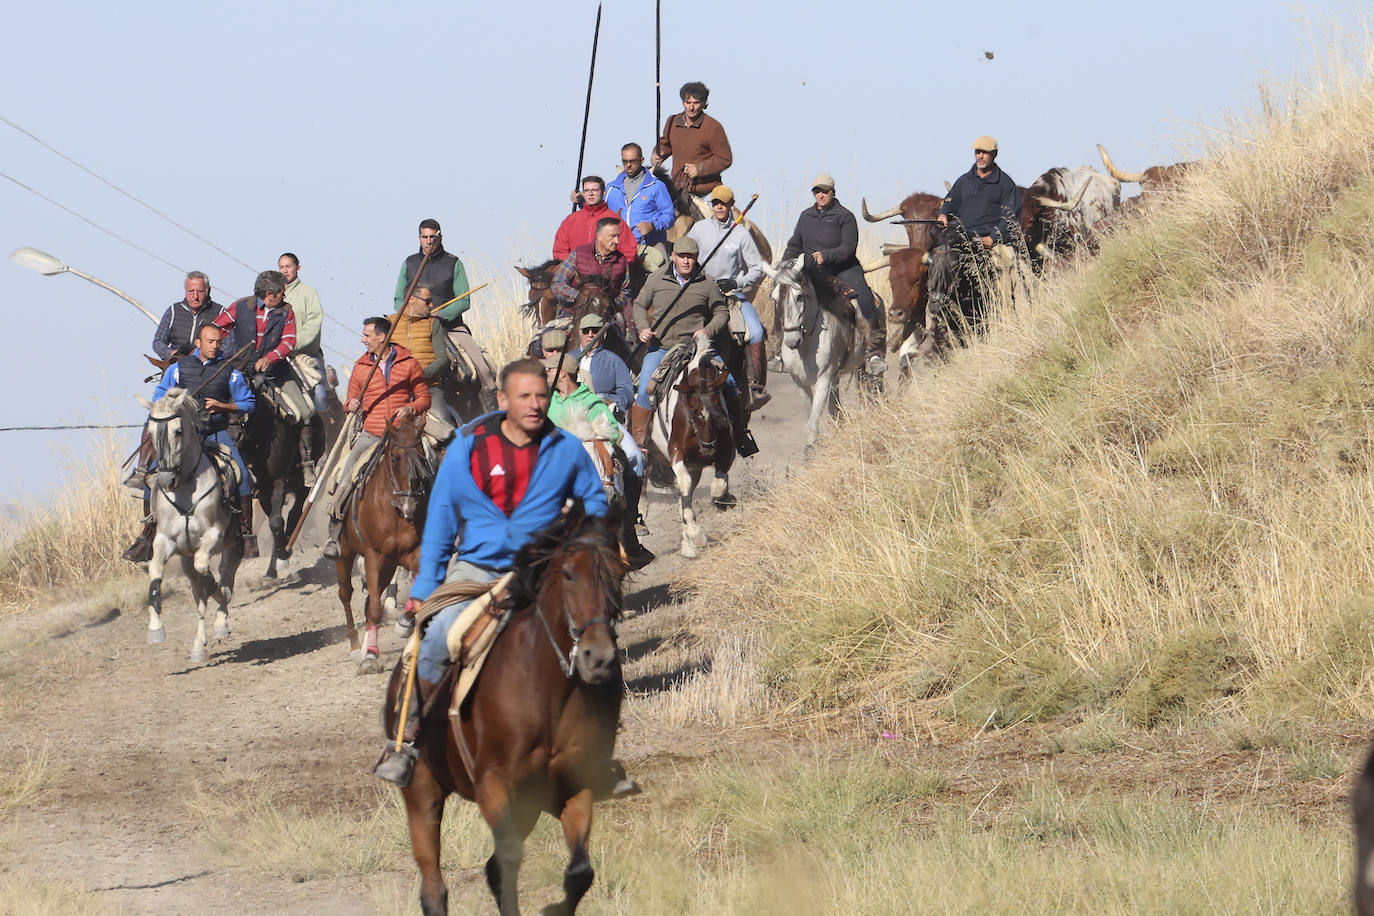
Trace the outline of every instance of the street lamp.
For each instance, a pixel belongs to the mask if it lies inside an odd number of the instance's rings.
[[[131,304],[157,325],[159,319],[135,299],[117,288],[93,276],[69,266],[57,258],[30,247],[22,247],[15,250],[10,256],[10,260],[19,265],[47,276],[53,276],[63,273],[71,273],[113,293]]]

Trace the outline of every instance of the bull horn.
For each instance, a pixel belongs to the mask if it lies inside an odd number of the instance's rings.
[[[881,253],[884,255],[890,255],[898,251],[907,250],[910,246],[905,244],[891,243],[883,243],[881,247]]]
[[[1085,194],[1087,187],[1087,183],[1083,184],[1074,200],[1069,202],[1063,202],[1044,197],[1037,197],[1038,202],[1044,207],[1052,209],[1069,211],[1076,210]]]
[[[931,260],[929,251],[923,253],[921,260],[922,264],[927,265],[931,265]]]
[[[871,214],[868,210],[866,204],[866,198],[861,198],[861,208],[864,219],[869,222],[874,223],[902,215],[900,205],[877,215]]]
[[[1123,172],[1116,167],[1108,155],[1103,145],[1099,143],[1097,147],[1104,165],[1111,176],[1116,180],[1123,183],[1132,182],[1142,182],[1145,177],[1144,173],[1129,173]]]
[[[890,257],[885,254],[877,260],[861,266],[864,273],[869,273],[888,268],[890,265]]]

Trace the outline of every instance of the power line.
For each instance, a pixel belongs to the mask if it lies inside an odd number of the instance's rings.
[[[21,431],[83,430],[90,429],[125,429],[140,428],[147,424],[140,423],[136,424],[86,424],[43,426],[24,426],[0,427],[0,432]]]
[[[180,223],[162,211],[123,189],[104,177],[47,143],[32,133],[0,115],[0,120],[48,150],[92,176],[122,195],[157,215],[177,228],[185,232],[251,271],[257,272],[252,266],[235,257],[213,242]]]
[[[144,254],[180,272],[185,273],[185,269],[171,262],[157,254],[133,242],[98,224],[86,217],[4,172],[0,172],[0,176],[20,187],[81,220],[89,225]]]

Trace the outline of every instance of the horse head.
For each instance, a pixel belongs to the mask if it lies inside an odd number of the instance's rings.
[[[529,282],[528,301],[520,306],[522,312],[540,325],[545,324],[553,318],[555,310],[554,298],[551,287],[553,274],[560,262],[554,258],[533,267],[515,266],[516,271]]]
[[[518,553],[515,563],[516,575],[508,590],[513,608],[532,605],[533,614],[542,615],[561,657],[562,651],[554,634],[566,632],[572,643],[566,662],[587,685],[602,685],[619,676],[619,653],[615,631],[622,611],[622,581],[628,569],[618,539],[603,519],[585,517],[581,503],[576,501],[551,527]]]
[[[424,493],[423,489],[428,479],[428,472],[421,445],[425,422],[425,415],[421,414],[398,422],[388,421],[384,458],[392,483],[392,504],[407,522],[414,522]]]
[[[768,272],[773,281],[771,294],[775,310],[782,318],[783,346],[794,350],[799,348],[802,340],[808,332],[805,319],[809,306],[814,306],[815,295],[802,269],[805,255],[800,255],[792,261],[784,261]]]
[[[137,399],[149,412],[147,428],[154,445],[154,451],[158,469],[156,475],[158,487],[165,490],[174,488],[182,476],[185,464],[190,463],[192,467],[199,458],[199,439],[196,432],[196,423],[199,407],[186,389],[172,388],[161,399],[154,403],[141,396]]]
[[[608,322],[613,319],[614,305],[612,298],[608,295],[600,283],[588,280],[582,285],[573,304],[573,329],[579,328],[582,318],[590,314],[596,314]]]

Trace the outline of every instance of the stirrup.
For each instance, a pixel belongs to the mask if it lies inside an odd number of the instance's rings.
[[[771,396],[763,387],[751,385],[750,398],[748,409],[751,413],[761,408],[771,401]]]
[[[884,359],[879,355],[875,353],[868,356],[865,365],[866,371],[869,375],[874,376],[880,375],[886,372],[888,367]]]
[[[759,453],[759,448],[751,432],[746,430],[735,447],[740,457],[747,458]]]
[[[419,759],[419,751],[413,744],[403,743],[398,751],[394,742],[388,742],[373,769],[374,776],[403,788],[410,785],[416,761]]]

